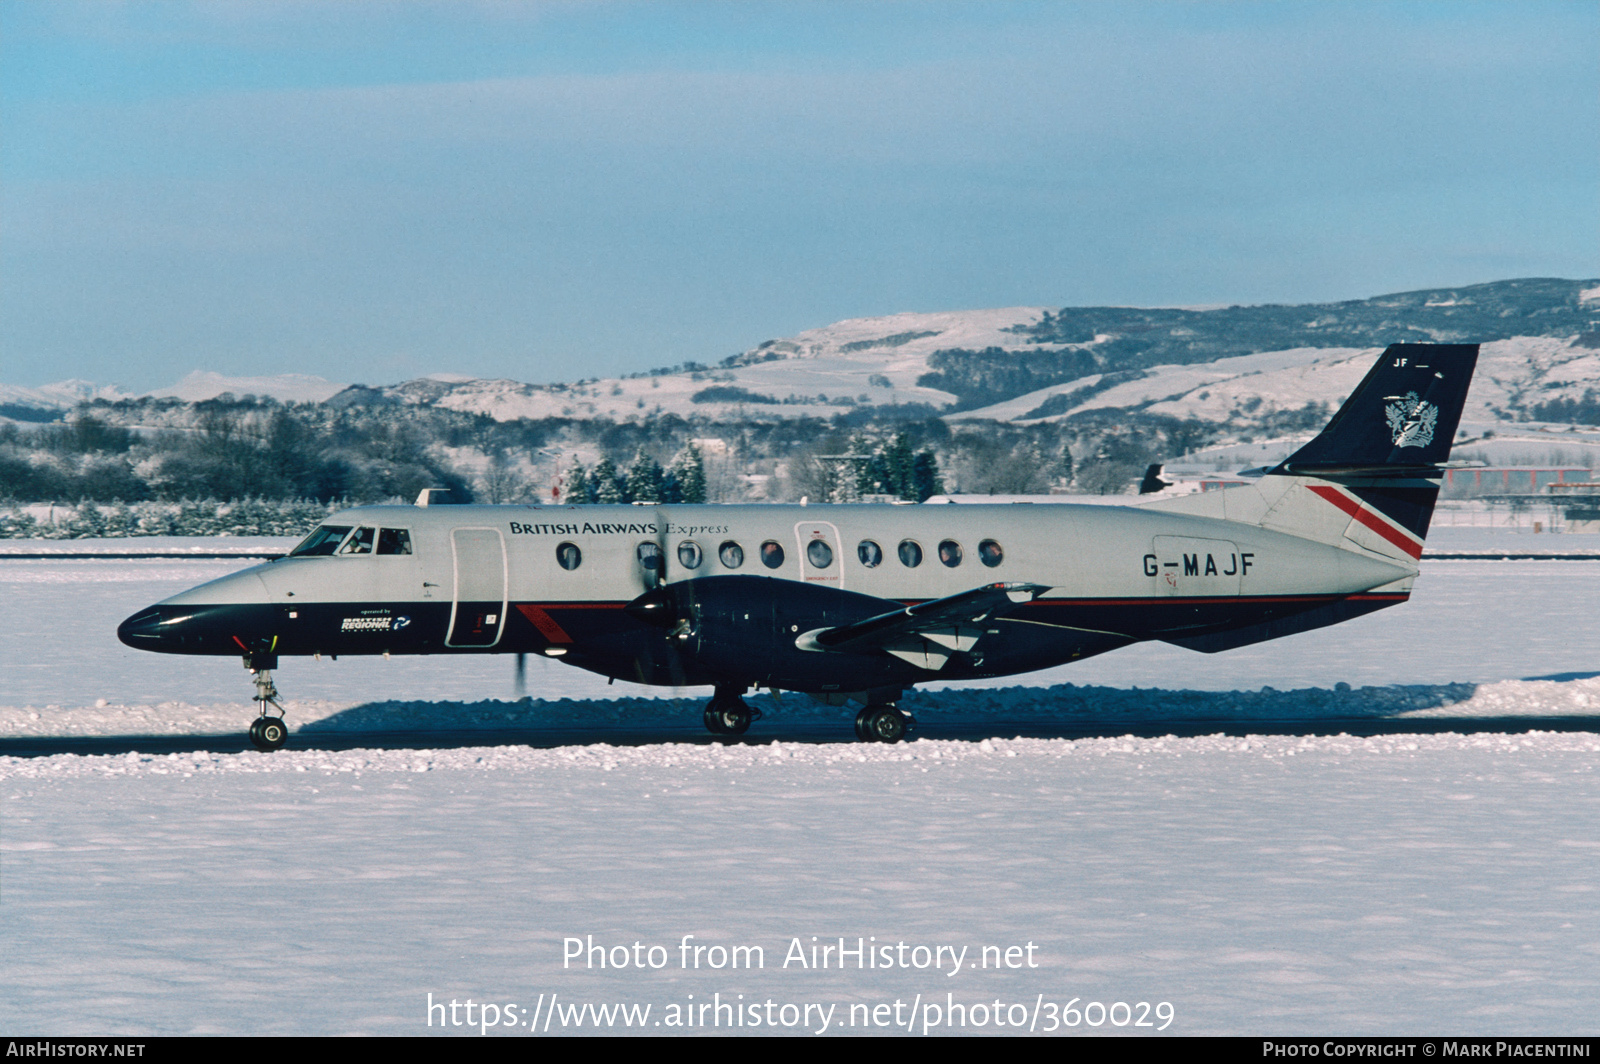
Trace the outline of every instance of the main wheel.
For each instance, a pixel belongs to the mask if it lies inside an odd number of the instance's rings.
[[[725,734],[721,711],[713,705],[704,710],[703,720],[706,727],[712,734]]]
[[[873,741],[869,728],[869,720],[877,712],[877,707],[869,706],[859,711],[856,717],[854,726],[857,739],[864,742]]]
[[[253,745],[262,752],[271,752],[283,748],[287,739],[287,727],[281,718],[263,716],[256,719],[249,728],[249,737]]]
[[[866,721],[866,729],[868,733],[868,740],[892,744],[901,741],[906,732],[906,718],[896,706],[876,707]]]

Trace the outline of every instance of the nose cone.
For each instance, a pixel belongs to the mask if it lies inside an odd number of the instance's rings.
[[[158,650],[163,639],[161,628],[163,617],[161,607],[149,607],[129,617],[120,624],[117,630],[118,639],[123,643],[134,648],[148,650]]]
[[[255,641],[275,634],[274,616],[264,583],[255,572],[247,570],[188,590],[129,616],[117,629],[118,638],[124,644],[140,650],[188,654],[234,654],[255,646]]]

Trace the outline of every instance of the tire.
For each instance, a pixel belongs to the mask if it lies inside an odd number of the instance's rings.
[[[282,718],[272,717],[259,717],[250,726],[249,737],[253,745],[262,752],[276,751],[285,745],[287,738],[287,728]]]
[[[707,730],[713,734],[725,734],[721,712],[713,706],[706,709],[703,716],[703,720]]]
[[[869,720],[876,711],[875,707],[866,707],[856,715],[854,726],[857,739],[864,742],[872,742],[873,738],[869,728]]]
[[[723,734],[736,735],[743,735],[751,725],[752,715],[749,710],[742,707],[736,707],[721,711],[719,715]]]

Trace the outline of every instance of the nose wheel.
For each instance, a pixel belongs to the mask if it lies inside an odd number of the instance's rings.
[[[855,722],[855,731],[858,739],[868,742],[898,743],[914,728],[915,720],[895,705],[869,705],[858,713]]]
[[[271,669],[277,667],[276,655],[251,654],[244,658],[245,668],[251,672],[256,692],[253,701],[258,705],[258,715],[249,727],[248,734],[253,747],[263,752],[276,751],[285,745],[288,734],[284,709],[279,700],[279,695],[271,676]]]
[[[707,730],[716,735],[741,735],[746,732],[752,722],[761,718],[761,712],[745,703],[741,696],[744,689],[719,688],[705,710],[703,719]]]
[[[282,717],[260,716],[249,727],[249,737],[253,745],[260,751],[269,752],[279,749],[285,744],[287,737],[287,727]]]

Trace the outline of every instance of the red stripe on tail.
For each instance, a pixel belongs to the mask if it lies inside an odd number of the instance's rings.
[[[1356,521],[1370,529],[1414,559],[1420,559],[1424,547],[1371,510],[1366,508],[1357,501],[1332,487],[1321,485],[1308,485],[1309,490],[1315,493],[1349,515]]]

